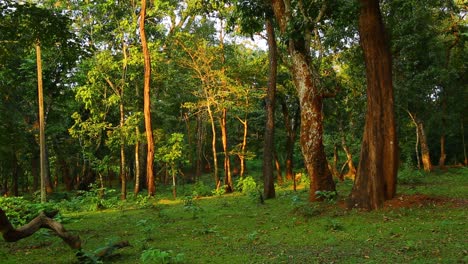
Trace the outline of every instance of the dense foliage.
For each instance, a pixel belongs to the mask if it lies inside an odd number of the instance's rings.
[[[43,51],[48,171],[56,192],[61,191],[100,189],[104,195],[118,185],[122,177],[134,184],[136,178],[145,186],[145,134],[143,120],[143,56],[138,33],[139,5],[136,1],[73,1],[31,1],[37,4],[0,1],[0,183],[2,194],[9,196],[30,194],[39,189],[38,126],[34,43],[40,39]],[[264,46],[251,42],[249,38],[262,39],[265,18],[273,15],[258,1],[167,1],[151,1],[147,13],[147,33],[152,62],[152,118],[156,150],[154,157],[157,189],[172,185],[174,196],[183,184],[197,182],[196,195],[207,195],[214,189],[217,194],[236,189],[243,192],[256,193],[255,178],[260,186],[258,162],[263,153],[263,133],[265,126],[265,93],[268,82],[268,57]],[[467,61],[467,11],[463,1],[447,1],[427,0],[424,5],[417,1],[383,1],[381,6],[392,49],[398,132],[400,140],[400,159],[404,169],[419,167],[420,159],[419,149],[428,149],[432,163],[443,166],[466,164]],[[313,64],[321,78],[321,91],[327,96],[323,103],[324,143],[329,165],[334,176],[341,179],[345,176],[354,177],[354,164],[358,164],[365,110],[365,69],[357,33],[357,6],[349,1],[327,1],[323,0],[301,6],[302,1],[291,1],[303,14],[290,22],[286,37],[291,38],[300,32],[311,31],[310,45]],[[300,109],[289,68],[285,35],[278,34],[280,60],[276,108],[274,156],[277,162],[278,182],[292,181],[305,170],[297,136]],[[424,145],[414,128],[424,123]],[[242,177],[237,185],[231,186],[230,175]],[[281,171],[294,163],[294,171],[284,176]],[[213,179],[200,181],[203,173],[213,173]],[[321,18],[312,23],[302,18]]]

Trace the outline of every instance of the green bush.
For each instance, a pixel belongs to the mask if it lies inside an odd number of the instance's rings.
[[[250,176],[246,176],[248,177],[241,178],[237,181],[236,188],[238,190],[242,193],[246,195],[257,195],[258,191],[257,184],[254,178]]]
[[[0,208],[4,211],[12,225],[16,227],[22,226],[29,222],[38,215],[41,211],[45,211],[54,210],[53,204],[49,203],[43,203],[45,204],[38,203],[34,203],[26,200],[22,197],[0,197]]]
[[[211,189],[209,186],[205,185],[203,181],[199,180],[193,185],[193,187],[192,196],[196,197],[207,196],[211,196],[212,194]]]

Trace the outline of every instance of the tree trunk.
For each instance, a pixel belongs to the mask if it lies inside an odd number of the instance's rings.
[[[243,126],[243,139],[241,147],[241,155],[239,155],[240,167],[240,177],[243,178],[246,170],[246,150],[247,142],[248,130],[248,126],[247,113],[243,121],[239,119]]]
[[[287,106],[286,99],[281,100],[282,114],[283,112],[283,119],[285,124],[286,134],[287,134],[286,141],[285,149],[286,153],[285,163],[286,179],[290,181],[294,179],[294,171],[293,173],[294,165],[293,159],[294,157],[294,150],[297,133],[297,128],[299,125],[300,112],[298,108],[294,113],[294,116],[291,120],[290,111]]]
[[[320,82],[318,73],[313,64],[310,55],[308,32],[304,32],[303,35],[296,35],[292,38],[288,38],[288,50],[291,61],[291,71],[298,95],[301,109],[301,118],[300,141],[305,165],[308,173],[311,179],[310,190],[310,201],[318,200],[316,196],[317,191],[336,191],[334,182],[327,161],[323,144],[322,102],[323,98],[320,89]],[[282,34],[287,35],[287,27],[289,22],[292,18],[291,10],[288,10],[289,6],[285,6],[285,1],[276,0],[272,0],[271,3]]]
[[[37,70],[38,92],[39,117],[39,130],[40,160],[40,173],[41,185],[40,189],[41,197],[41,203],[46,203],[46,181],[47,177],[46,160],[45,135],[44,105],[43,104],[43,92],[42,71],[41,48],[39,40],[36,40],[36,54]]]
[[[356,169],[353,162],[353,158],[352,153],[351,153],[347,144],[344,132],[343,132],[341,126],[340,128],[342,147],[347,157],[347,159],[346,163],[348,167],[348,172],[343,176],[354,180],[355,178],[356,173]],[[340,175],[342,175],[342,171],[340,171]]]
[[[283,179],[281,165],[276,151],[274,151],[273,154],[274,161],[275,165],[276,175],[277,183],[280,185],[284,184],[283,183]]]
[[[125,121],[125,117],[123,99],[123,87],[122,85],[121,89],[119,109],[120,111],[120,134],[121,132],[120,139],[120,168],[121,190],[121,197],[120,195],[121,200],[125,200],[127,195],[127,183],[126,178],[127,178],[125,165],[126,167],[125,154],[125,138],[123,134],[124,125]]]
[[[203,152],[203,137],[204,139],[203,130],[204,132],[203,125],[203,121],[201,113],[197,113],[197,135],[196,156],[196,180],[200,179],[200,178],[202,174],[203,164],[202,160]]]
[[[275,35],[271,18],[266,18],[266,24],[269,60],[269,77],[266,100],[266,122],[264,140],[263,165],[264,191],[264,199],[274,198],[275,194],[273,170],[274,133],[274,122],[275,100],[277,73],[277,49]]]
[[[222,111],[222,115],[220,119],[221,130],[222,138],[222,142],[224,154],[224,163],[225,177],[224,182],[226,186],[226,192],[228,192],[229,193],[233,191],[232,174],[231,176],[230,162],[228,146],[227,137],[227,127],[226,123],[227,113],[227,109],[223,107]]]
[[[155,186],[153,169],[154,155],[154,144],[152,128],[151,120],[150,99],[150,89],[151,69],[151,65],[150,56],[147,43],[145,29],[146,5],[146,0],[141,0],[140,23],[140,35],[141,39],[144,58],[144,110],[145,126],[147,141],[147,156],[146,173],[148,193],[149,196],[155,196]]]
[[[140,168],[140,159],[139,154],[140,144],[139,135],[140,133],[139,128],[140,127],[136,126],[135,131],[136,138],[135,149],[135,177],[134,196],[136,197],[140,191],[140,179],[141,175]]]
[[[421,148],[421,158],[424,170],[428,172],[432,171],[433,167],[431,161],[429,148],[427,142],[427,138],[425,133],[424,126],[422,121],[416,118],[417,125]]]
[[[215,123],[210,103],[209,103],[207,99],[207,111],[210,119],[212,132],[212,148],[213,158],[214,176],[216,189],[217,191],[220,187],[221,183],[219,176],[218,167],[217,157],[216,142],[216,130]]]
[[[412,113],[408,110],[406,110],[410,117],[412,121],[415,126],[416,133],[415,152],[416,157],[417,161],[417,167],[419,171],[421,163],[420,161],[419,152],[419,147],[420,137],[419,128],[415,113]]]
[[[385,200],[393,198],[396,192],[396,180],[398,165],[398,146],[395,125],[393,102],[392,69],[390,50],[389,50],[380,11],[378,0],[361,0],[359,23],[360,41],[363,50],[366,65],[367,87],[367,109],[360,161],[355,182],[348,201],[348,206],[371,210],[382,207]]]

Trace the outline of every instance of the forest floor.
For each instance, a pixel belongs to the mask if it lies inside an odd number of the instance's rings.
[[[132,246],[116,250],[114,254],[103,263],[468,263],[468,168],[460,168],[402,177],[396,198],[386,203],[384,208],[370,212],[344,209],[341,205],[348,194],[352,185],[351,181],[338,182],[339,195],[338,200],[311,204],[307,203],[308,191],[306,187],[294,192],[290,186],[277,187],[277,199],[266,200],[262,205],[258,196],[238,193],[208,197],[185,196],[175,200],[171,199],[169,189],[166,196],[147,201],[150,205],[142,209],[125,206],[102,210],[74,212],[69,208],[63,211],[60,220],[69,231],[82,237],[84,252],[92,252],[110,243],[123,240],[128,241]],[[41,231],[30,237],[15,243],[0,242],[0,263],[77,263],[75,253],[66,246],[63,241],[46,231]]]

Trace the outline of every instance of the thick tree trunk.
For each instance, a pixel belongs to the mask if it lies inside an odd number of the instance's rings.
[[[230,193],[231,192],[233,191],[232,174],[231,176],[230,162],[228,145],[227,138],[227,122],[226,124],[227,118],[227,109],[223,107],[222,111],[222,115],[220,119],[221,129],[221,136],[224,154],[224,166],[225,174],[224,183],[226,186],[226,192]]]
[[[300,141],[305,165],[311,181],[310,192],[310,200],[313,201],[317,200],[316,191],[336,191],[334,182],[328,166],[323,144],[322,103],[323,98],[320,89],[320,82],[318,74],[311,60],[309,46],[309,32],[304,32],[303,35],[296,35],[292,38],[288,39],[288,50],[291,61],[291,71],[298,95],[301,109],[301,118]],[[287,35],[287,27],[293,15],[289,9],[289,1],[271,0],[274,13],[282,34]]]
[[[151,122],[150,97],[151,64],[147,41],[146,40],[145,24],[146,10],[146,0],[141,0],[140,22],[140,35],[141,39],[144,58],[144,108],[145,126],[147,141],[147,156],[146,173],[148,193],[149,196],[155,196],[155,185],[153,169],[154,157],[154,144],[152,126]]]
[[[356,178],[349,200],[348,206],[372,210],[382,206],[385,200],[393,198],[396,192],[396,180],[398,165],[398,148],[394,117],[391,56],[387,43],[378,0],[360,0],[360,15],[359,20],[360,42],[363,49],[366,66],[367,84],[367,109],[363,140],[361,150],[361,155]]]
[[[277,70],[277,49],[275,36],[271,18],[266,18],[266,24],[269,60],[269,77],[266,101],[266,122],[264,136],[263,168],[264,188],[264,198],[267,199],[276,197],[275,196],[273,168],[274,135],[274,123],[275,101]]]

